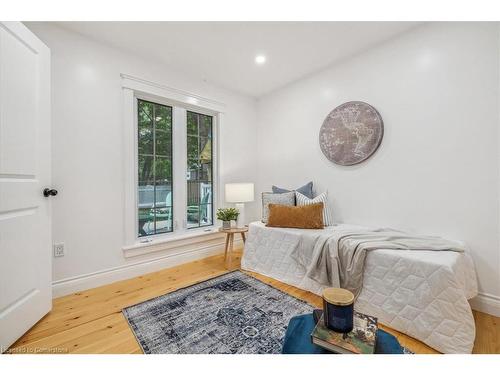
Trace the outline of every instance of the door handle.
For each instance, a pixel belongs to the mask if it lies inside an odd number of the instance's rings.
[[[59,193],[58,192],[56,189],[45,188],[43,191],[43,193],[44,197],[55,196]]]

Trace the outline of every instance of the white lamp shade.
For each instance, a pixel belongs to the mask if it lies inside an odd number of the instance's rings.
[[[225,185],[225,201],[229,203],[239,203],[250,202],[254,201],[254,183],[230,183]]]

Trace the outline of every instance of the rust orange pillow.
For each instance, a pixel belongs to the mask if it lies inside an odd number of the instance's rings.
[[[301,206],[288,206],[276,204],[269,204],[269,212],[268,221],[266,226],[271,227],[284,227],[291,228],[314,229],[323,229],[324,225],[323,220],[323,202]]]

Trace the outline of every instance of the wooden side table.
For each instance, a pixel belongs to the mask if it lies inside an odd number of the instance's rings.
[[[231,258],[233,250],[234,236],[235,233],[239,233],[241,235],[244,245],[246,241],[246,238],[245,233],[248,232],[248,227],[243,227],[245,228],[233,228],[227,229],[219,228],[219,231],[226,234],[225,248],[224,261],[227,269],[227,259],[229,259],[229,266],[231,263]]]

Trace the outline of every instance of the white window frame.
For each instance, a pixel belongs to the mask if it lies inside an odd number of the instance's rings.
[[[194,237],[214,235],[216,222],[215,213],[221,201],[221,193],[219,181],[219,129],[223,119],[225,104],[201,96],[163,85],[158,84],[125,74],[121,74],[122,81],[124,138],[124,178],[125,182],[124,203],[124,251],[171,241],[183,241]],[[157,234],[143,237],[138,237],[138,173],[137,104],[138,98],[172,107],[172,143],[173,175],[173,232]],[[187,229],[187,179],[187,143],[186,114],[187,110],[213,116],[212,133],[213,163],[213,225],[204,227]]]

